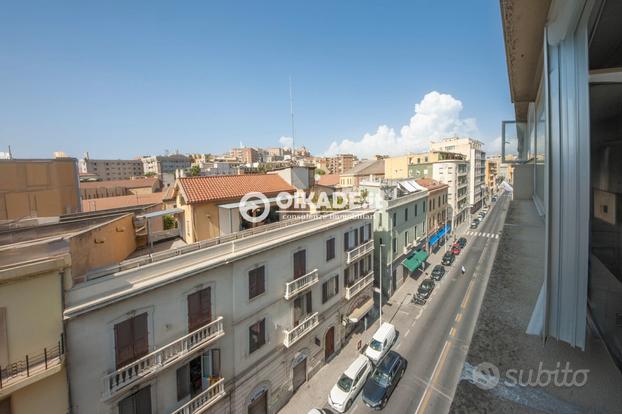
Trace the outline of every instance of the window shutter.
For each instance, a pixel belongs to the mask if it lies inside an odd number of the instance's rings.
[[[211,311],[211,287],[207,287],[201,291],[201,302],[202,322],[202,326],[210,322],[212,318]]]
[[[7,309],[4,307],[0,307],[0,367],[5,367],[8,363],[8,348],[7,325]]]
[[[188,308],[188,331],[191,332],[197,329],[200,325],[201,303],[200,296],[200,292],[196,292],[191,294],[187,296]]]
[[[357,245],[358,237],[358,229],[354,229],[353,232],[354,232],[353,243],[354,241],[353,246],[356,246]]]
[[[249,271],[248,275],[249,283],[249,290],[248,295],[249,299],[252,299],[256,294],[257,287],[256,286],[256,269]]]
[[[146,387],[142,389],[135,394],[135,407],[136,409],[135,414],[152,414],[151,405],[151,397],[150,386],[146,386]]]
[[[262,266],[259,271],[259,276],[257,284],[258,284],[258,294],[265,292],[265,268],[266,267]]]
[[[186,364],[177,369],[176,374],[177,378],[177,402],[183,399],[190,394],[190,387],[189,368],[188,364]]]
[[[133,318],[134,348],[134,359],[137,359],[149,353],[148,333],[147,322],[147,313],[143,313]]]
[[[260,328],[260,336],[259,341],[260,345],[264,345],[266,341],[265,321],[265,319],[262,319],[259,324]]]
[[[133,346],[132,323],[132,318],[115,325],[114,329],[115,339],[115,351],[116,367],[120,368],[130,363],[133,359]]]
[[[344,276],[343,280],[344,288],[348,286],[347,285],[349,277],[349,268],[345,268],[344,271]]]
[[[220,349],[212,349],[212,375],[215,376],[220,377],[221,373]]]
[[[328,299],[328,282],[324,282],[322,286],[322,303],[325,303]]]
[[[364,226],[361,226],[359,230],[359,244],[362,244],[365,240],[364,230]]]
[[[312,296],[311,292],[308,292],[306,295],[306,303],[307,307],[306,312],[307,310],[307,316],[313,312],[312,307]]]
[[[294,280],[302,276],[306,273],[306,250],[302,250],[294,253]]]
[[[349,233],[347,232],[345,233],[344,234],[344,251],[347,251],[349,246]]]

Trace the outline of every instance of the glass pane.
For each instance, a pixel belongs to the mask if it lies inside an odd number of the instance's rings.
[[[508,121],[502,121],[502,144],[503,162],[508,163],[523,162],[528,160],[529,143],[526,132],[527,130],[527,126],[526,122]]]

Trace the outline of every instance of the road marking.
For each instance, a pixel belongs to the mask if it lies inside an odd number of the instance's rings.
[[[426,387],[423,398],[420,401],[414,414],[418,414],[422,408],[425,410],[429,401],[431,384],[435,382],[439,372],[439,367],[445,364],[447,350],[449,345],[450,345],[449,341],[446,341],[443,348],[440,356],[437,362],[433,371],[432,376],[430,381]]]
[[[410,315],[410,313],[400,309],[398,312],[403,313],[407,315]]]
[[[404,337],[407,337],[409,335],[410,331],[410,329],[408,329],[405,334]]]
[[[496,239],[499,239],[499,235],[497,233],[495,236]]]
[[[455,318],[455,321],[458,322],[460,321],[462,317],[462,313],[458,313]]]
[[[450,332],[450,336],[455,337],[456,332],[456,328],[454,327],[453,326]]]

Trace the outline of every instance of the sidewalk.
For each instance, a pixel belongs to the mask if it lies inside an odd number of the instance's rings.
[[[360,353],[360,349],[370,342],[371,338],[379,326],[377,315],[365,331],[361,330],[353,333],[346,344],[336,354],[330,362],[322,367],[315,375],[299,388],[289,401],[279,412],[285,414],[306,414],[310,409],[329,407],[327,400],[330,391],[341,375]],[[431,253],[427,260],[429,264],[424,273],[416,279],[409,277],[394,293],[390,299],[383,298],[383,321],[391,321],[400,308],[400,304],[411,299],[412,295],[424,279],[428,278],[433,267],[440,262],[445,250],[444,245],[435,253]],[[469,228],[466,222],[458,226],[451,234],[450,239],[445,243],[452,244],[454,235],[458,238]]]

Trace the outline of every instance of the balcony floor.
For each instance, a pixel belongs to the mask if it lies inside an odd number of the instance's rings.
[[[530,200],[515,200],[510,203],[505,225],[467,357],[465,362],[473,366],[486,361],[498,366],[502,374],[511,368],[525,370],[525,380],[530,369],[537,373],[540,362],[544,369],[554,370],[558,361],[563,369],[568,361],[572,370],[589,368],[588,381],[583,387],[559,387],[552,385],[538,388],[504,387],[500,384],[491,390],[484,390],[465,380],[461,380],[457,388],[450,412],[530,413],[551,412],[581,413],[588,412],[619,412],[622,405],[622,375],[612,361],[599,338],[589,334],[586,352],[571,347],[565,343],[550,339],[543,345],[541,338],[525,333],[543,278],[544,248],[544,223]]]

